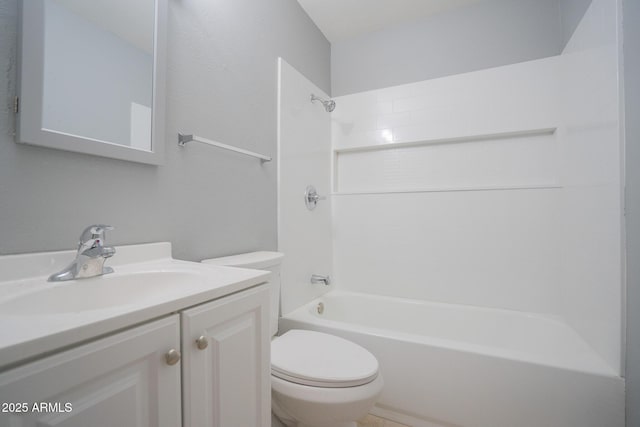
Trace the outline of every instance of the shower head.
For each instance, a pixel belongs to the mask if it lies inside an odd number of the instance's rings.
[[[335,101],[331,100],[325,100],[312,94],[311,95],[311,102],[318,101],[322,103],[324,107],[327,112],[332,112],[335,108],[336,104]]]

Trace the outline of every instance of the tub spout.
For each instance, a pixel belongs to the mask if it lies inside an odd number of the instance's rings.
[[[316,284],[321,283],[327,286],[331,283],[330,277],[331,276],[327,275],[312,274],[310,281],[312,284]]]

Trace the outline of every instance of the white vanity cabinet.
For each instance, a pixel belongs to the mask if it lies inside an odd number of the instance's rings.
[[[269,289],[267,285],[261,286],[186,310],[182,312],[183,390],[183,427],[269,427],[271,410],[269,308]]]
[[[269,290],[266,284],[184,310],[180,313],[109,336],[18,367],[0,374],[0,427],[42,427],[53,426],[76,427],[100,426],[135,427],[224,427],[237,426],[270,427],[270,373]],[[180,350],[182,343],[182,355],[172,360],[168,355]]]
[[[180,425],[180,363],[168,364],[165,355],[172,350],[179,350],[180,341],[179,316],[174,315],[121,332],[21,366],[0,374],[0,427],[39,427],[54,426],[77,427],[100,426],[134,427],[174,427]]]
[[[270,387],[269,272],[251,269],[220,267],[172,259],[170,242],[117,247],[117,256],[110,262],[115,272],[95,277],[51,283],[47,281],[48,274],[62,269],[79,256],[75,250],[0,256],[0,427],[209,427],[270,427]]]

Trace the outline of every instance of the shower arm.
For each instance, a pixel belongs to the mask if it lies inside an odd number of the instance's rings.
[[[335,101],[331,100],[332,99],[327,100],[323,99],[324,98],[319,97],[312,93],[310,98],[312,103],[315,101],[318,101],[323,104],[324,107],[327,112],[332,112],[335,108],[336,104]]]

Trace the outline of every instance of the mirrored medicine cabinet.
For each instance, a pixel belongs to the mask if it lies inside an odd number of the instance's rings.
[[[162,164],[164,157],[164,113],[166,54],[166,30],[167,0],[21,0],[20,21],[18,113],[16,142],[149,164]]]

